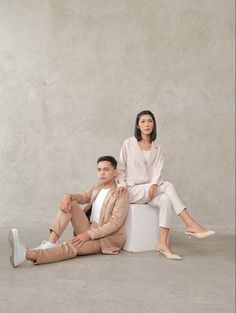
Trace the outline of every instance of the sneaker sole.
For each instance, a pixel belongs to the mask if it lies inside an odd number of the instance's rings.
[[[16,262],[17,264],[16,259],[16,253],[15,240],[18,240],[18,233],[17,229],[12,229],[9,231],[8,238],[9,245],[10,257],[10,261],[13,267],[17,267]]]

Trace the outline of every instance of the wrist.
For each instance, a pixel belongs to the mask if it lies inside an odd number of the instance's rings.
[[[73,201],[72,194],[67,194],[68,197],[70,201]]]
[[[87,232],[85,233],[89,241],[91,238],[91,237],[89,233]]]

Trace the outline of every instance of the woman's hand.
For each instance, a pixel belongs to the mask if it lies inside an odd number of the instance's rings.
[[[149,192],[147,193],[149,193],[149,197],[151,200],[155,197],[157,196],[158,188],[159,187],[155,184],[151,185],[151,187],[149,188]]]
[[[71,210],[71,204],[70,195],[65,195],[61,201],[60,204],[60,210],[61,210],[65,213],[69,213]]]
[[[119,197],[126,193],[127,192],[127,188],[125,187],[117,187],[115,191],[114,190],[114,195],[118,196]]]
[[[85,242],[90,240],[91,238],[88,233],[82,233],[78,235],[71,239],[69,242],[72,243],[73,246],[81,247]]]

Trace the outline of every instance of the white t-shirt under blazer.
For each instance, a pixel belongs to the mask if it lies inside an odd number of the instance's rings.
[[[94,221],[98,223],[99,223],[99,220],[102,206],[105,198],[109,190],[110,189],[103,189],[105,188],[101,189],[92,205],[92,210],[91,214],[90,221]]]
[[[150,157],[151,150],[142,150],[143,155],[144,159],[145,166],[147,167],[148,162]]]

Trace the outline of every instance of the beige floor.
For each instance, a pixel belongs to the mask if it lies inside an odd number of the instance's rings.
[[[8,228],[4,227],[0,231],[1,256],[0,263],[0,313],[7,313],[34,312],[41,313],[74,313],[109,313],[132,312],[141,313],[235,313],[234,295],[235,291],[234,270],[234,235],[219,233],[214,237],[202,240],[194,238],[190,240],[181,232],[172,232],[171,241],[174,251],[185,258],[181,261],[170,261],[161,256],[157,256],[154,251],[138,253],[131,253],[123,251],[118,256],[97,255],[80,257],[75,259],[57,263],[37,266],[27,263],[16,269],[12,268],[9,261],[7,238]],[[34,246],[47,236],[45,227],[39,225],[33,232],[27,227],[18,228],[22,238],[30,246]]]

